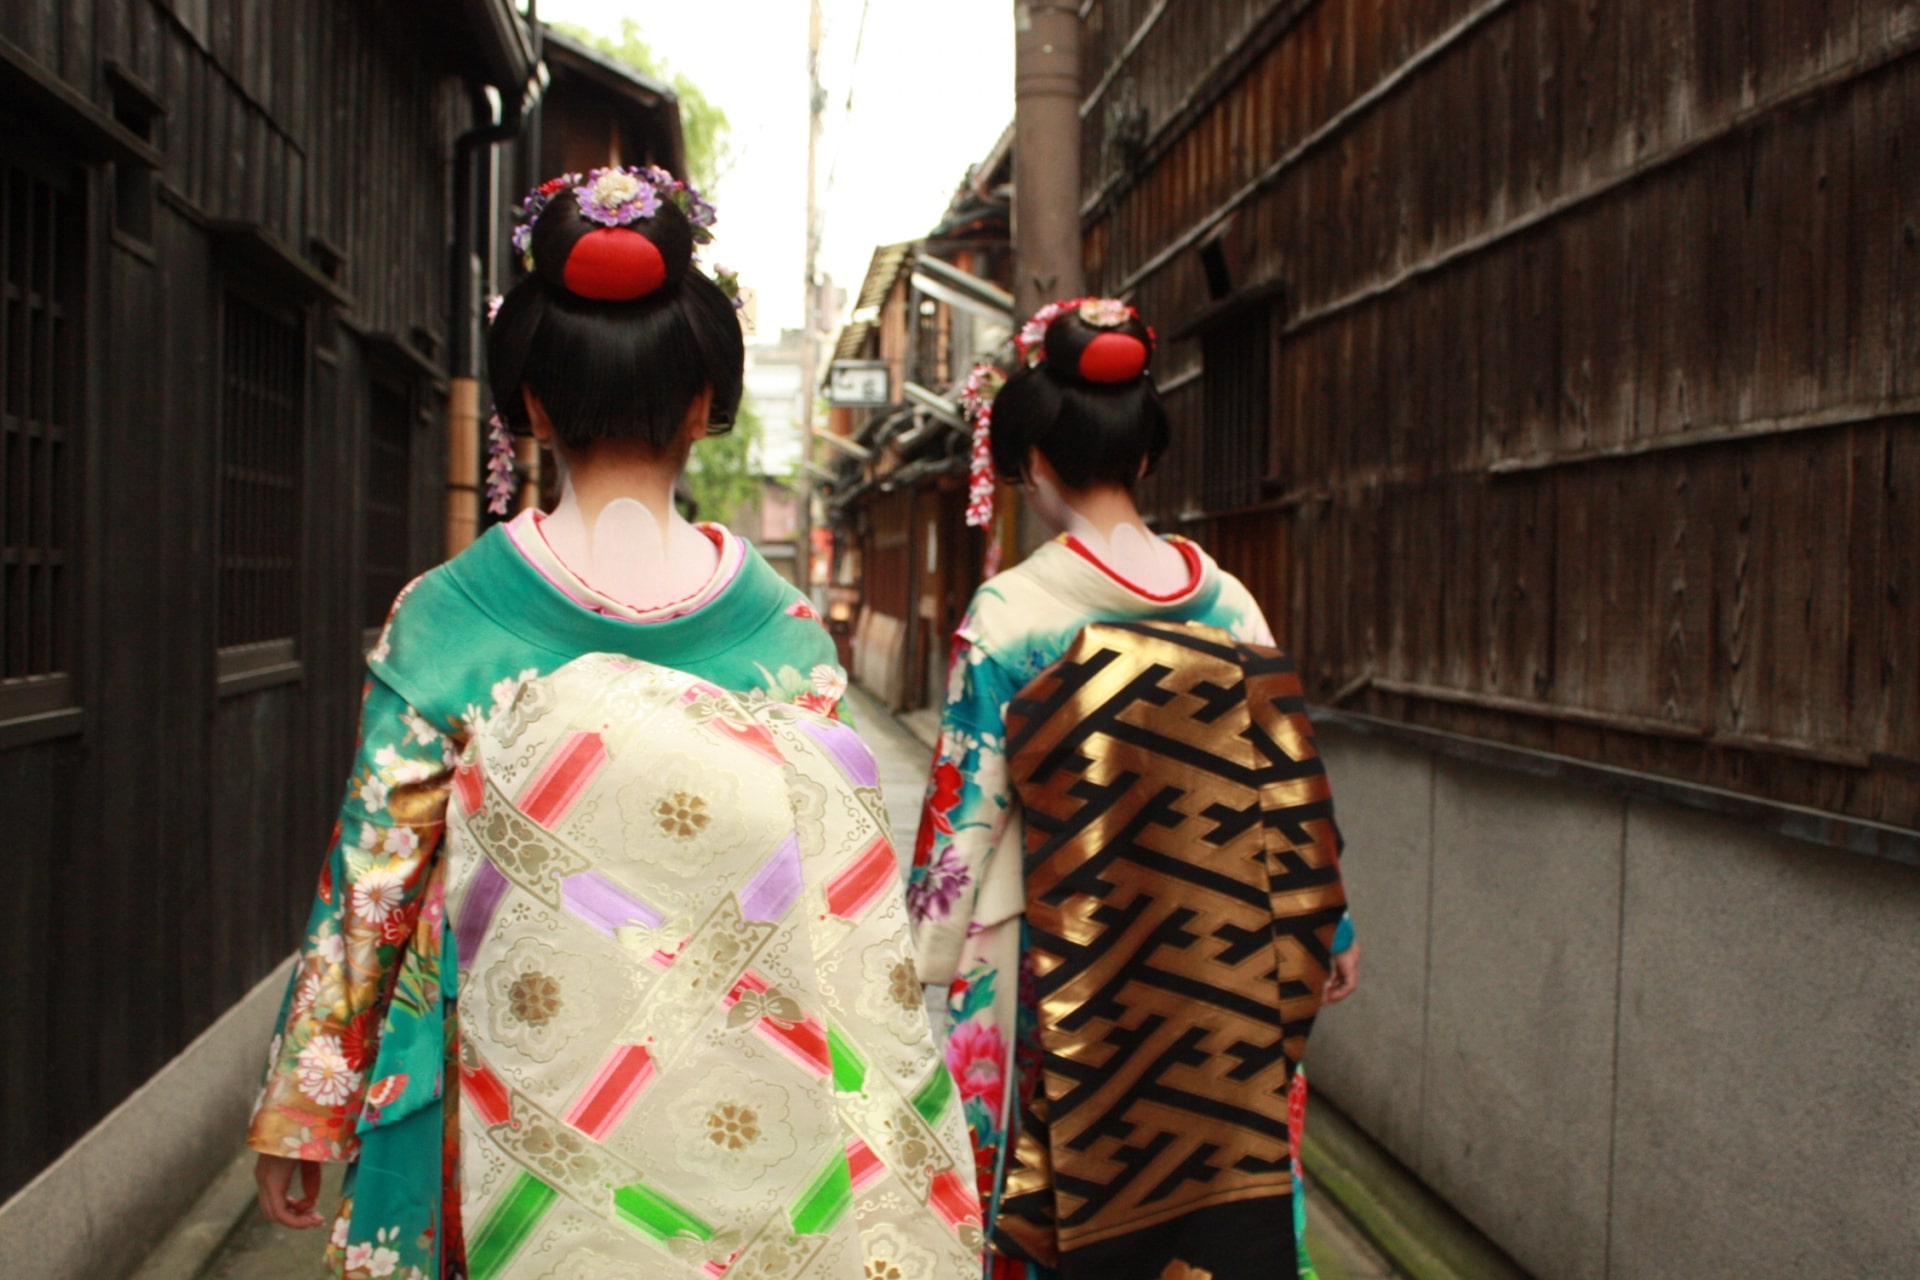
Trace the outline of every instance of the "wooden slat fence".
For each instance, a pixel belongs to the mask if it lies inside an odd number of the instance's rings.
[[[1920,6],[1895,0],[1652,0],[1576,7],[1535,0],[1350,1],[1172,4],[1095,0],[1089,10],[1083,190],[1089,284],[1133,297],[1164,333],[1204,321],[1213,305],[1199,250],[1217,244],[1239,294],[1271,293],[1273,408],[1261,498],[1210,467],[1207,448],[1183,439],[1144,492],[1160,521],[1231,547],[1301,657],[1317,698],[1358,685],[1351,708],[1910,829],[1920,826],[1920,628],[1916,618],[1920,481],[1920,156]],[[1205,384],[1247,381],[1243,368],[1204,369],[1204,348],[1233,349],[1200,327],[1159,361],[1182,433],[1207,434]]]

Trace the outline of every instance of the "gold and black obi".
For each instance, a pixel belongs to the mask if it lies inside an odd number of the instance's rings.
[[[1147,622],[1092,625],[1008,707],[1009,766],[1025,813],[1027,951],[1037,1013],[1039,1087],[1023,1088],[992,1243],[998,1253],[1056,1268],[1068,1279],[1155,1280],[1164,1274],[1210,1274],[1218,1280],[1291,1274],[1295,1253],[1287,1111],[1289,1088],[1319,1007],[1344,898],[1331,796],[1292,658],[1200,624]]]

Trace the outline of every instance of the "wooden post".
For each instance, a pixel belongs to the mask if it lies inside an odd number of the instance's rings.
[[[1016,0],[1015,137],[1012,231],[1016,325],[1048,302],[1085,292],[1080,215],[1080,20],[1077,4],[1058,0]],[[1005,560],[1006,567],[1047,540],[1051,533],[1022,503],[1001,528],[1016,532]]]
[[[517,438],[515,443],[516,460],[521,476],[521,483],[516,510],[543,508],[542,452],[539,442],[531,436]]]
[[[1051,300],[1079,295],[1084,289],[1080,212],[1080,20],[1077,5],[1059,0],[1020,0],[1015,4],[1016,50],[1014,189],[1012,207],[1012,235],[1015,264],[1016,317],[1021,320]]]
[[[470,377],[450,378],[448,394],[447,509],[446,554],[450,558],[460,553],[478,537],[481,505],[480,488],[480,419],[478,411],[479,388],[477,379]]]

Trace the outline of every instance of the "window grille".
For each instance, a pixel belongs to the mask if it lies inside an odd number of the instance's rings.
[[[1205,444],[1202,498],[1205,509],[1215,513],[1260,502],[1271,467],[1272,385],[1271,308],[1259,307],[1234,314],[1205,334],[1203,341],[1205,424],[1203,436]]]
[[[410,396],[375,382],[372,393],[366,498],[363,516],[363,625],[374,628],[384,623],[390,605],[409,579],[411,466],[413,410]]]
[[[0,274],[4,274],[4,301],[0,308],[0,560],[0,717],[30,714],[69,705],[73,652],[75,490],[82,381],[81,374],[84,220],[79,194],[52,176],[0,161]]]
[[[225,300],[223,323],[223,391],[220,574],[217,632],[220,647],[271,646],[269,653],[256,649],[256,657],[291,660],[299,621],[299,584],[303,521],[304,381],[304,327],[298,318],[282,315],[229,292]],[[231,674],[232,663],[223,663],[223,674]]]

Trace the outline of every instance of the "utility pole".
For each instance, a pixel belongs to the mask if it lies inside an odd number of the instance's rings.
[[[1012,217],[1016,326],[1048,302],[1081,295],[1085,288],[1080,216],[1080,19],[1076,0],[1015,0],[1015,142]],[[1025,503],[1004,502],[994,533],[998,548],[1014,560],[1045,542],[1051,533]]]
[[[814,451],[814,409],[820,370],[820,335],[818,264],[820,229],[817,188],[817,161],[824,116],[825,96],[820,77],[822,22],[820,0],[810,0],[808,62],[809,89],[809,130],[807,159],[801,408],[800,412],[802,477],[799,523],[800,539],[795,566],[801,590],[813,596],[813,515],[815,483],[812,471]]]
[[[1084,285],[1080,213],[1080,20],[1077,3],[1066,0],[1015,0],[1015,173],[1012,220],[1015,278],[1016,316],[1023,319],[1051,300],[1081,295]]]

